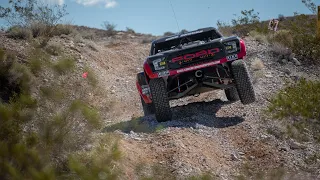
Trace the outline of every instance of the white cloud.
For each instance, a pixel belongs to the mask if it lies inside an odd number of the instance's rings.
[[[50,4],[54,4],[63,5],[64,4],[64,0],[40,0],[38,1]]]
[[[76,0],[76,2],[85,6],[103,5],[104,5],[104,7],[108,8],[112,8],[116,6],[118,3],[114,0]]]

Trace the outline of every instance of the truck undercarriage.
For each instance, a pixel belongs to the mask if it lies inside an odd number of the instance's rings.
[[[157,121],[169,121],[172,117],[172,113],[170,109],[169,101],[173,99],[178,99],[187,96],[196,95],[217,89],[224,89],[228,101],[235,101],[239,100],[244,104],[248,104],[255,101],[255,94],[247,68],[243,59],[246,55],[246,50],[244,41],[237,37],[223,37],[215,28],[206,28],[183,34],[167,37],[154,41],[151,46],[150,56],[144,61],[144,71],[137,74],[137,81],[136,85],[140,95],[143,108],[145,115],[155,114]]]

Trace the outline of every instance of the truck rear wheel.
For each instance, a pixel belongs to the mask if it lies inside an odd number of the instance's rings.
[[[250,76],[245,63],[243,60],[236,60],[231,63],[231,67],[233,78],[234,78],[239,97],[243,105],[244,104],[249,104],[255,102],[256,99],[254,89],[251,81]]]
[[[239,100],[239,97],[236,87],[231,87],[233,88],[229,88],[224,90],[225,92],[225,94],[227,98],[230,102],[235,102]]]
[[[166,85],[163,79],[159,78],[155,79],[151,79],[149,83],[151,94],[155,112],[155,116],[158,122],[163,122],[171,120],[172,116],[172,113],[170,108]]]

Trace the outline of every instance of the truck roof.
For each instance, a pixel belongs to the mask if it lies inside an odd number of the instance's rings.
[[[164,37],[156,40],[152,41],[152,44],[155,44],[171,40],[176,39],[187,36],[194,34],[196,34],[210,31],[214,31],[218,32],[216,28],[212,27],[205,27],[207,28],[203,28],[192,31],[182,34],[177,34],[169,36]]]

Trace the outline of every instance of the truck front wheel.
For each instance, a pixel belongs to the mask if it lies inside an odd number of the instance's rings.
[[[155,112],[155,116],[158,122],[163,122],[171,120],[172,116],[172,113],[170,108],[166,85],[163,79],[162,78],[158,78],[156,79],[151,79],[149,83],[151,94],[151,96],[154,107]]]
[[[250,76],[245,63],[243,60],[236,60],[231,63],[231,69],[233,77],[235,81],[236,86],[240,100],[241,100],[242,104],[249,104],[255,102],[256,99],[254,89],[251,81]]]

